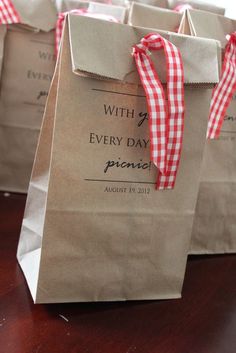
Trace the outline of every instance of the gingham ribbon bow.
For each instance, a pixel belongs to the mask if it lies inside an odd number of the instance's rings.
[[[62,35],[63,28],[65,19],[68,13],[73,14],[83,16],[91,17],[101,19],[112,22],[118,22],[118,21],[114,16],[106,14],[90,13],[85,9],[77,9],[62,13],[59,13],[57,20],[55,34],[55,48],[56,56],[58,52]]]
[[[183,134],[184,122],[184,75],[181,55],[178,49],[171,43],[160,35],[150,33],[141,40],[140,44],[133,46],[133,54],[142,84],[146,95],[149,118],[150,141],[151,149],[151,159],[154,164],[159,170],[156,187],[160,190],[165,189],[171,189],[174,187],[181,153]],[[149,57],[149,50],[159,50],[164,49],[166,59],[167,75],[167,102],[166,102],[164,90],[155,70],[154,66]]]
[[[16,10],[11,0],[0,0],[0,25],[5,24],[5,25],[8,24],[21,23],[19,15]]]
[[[211,139],[218,138],[220,134],[221,129],[224,119],[226,111],[231,101],[233,94],[236,89],[236,31],[230,35],[228,43],[227,42],[224,58],[222,73],[220,81],[213,91],[211,102],[209,119],[208,124],[207,138]]]

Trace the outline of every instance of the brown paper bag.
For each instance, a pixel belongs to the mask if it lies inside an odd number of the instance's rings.
[[[204,39],[199,39],[162,32],[163,36],[180,48],[183,58],[185,73],[185,95],[186,111],[183,150],[175,188],[169,191],[155,191],[156,170],[149,162],[150,158],[146,100],[131,53],[133,45],[138,43],[151,30],[69,15],[65,28],[60,55],[48,100],[32,175],[22,227],[17,256],[28,283],[34,301],[38,303],[54,302],[93,301],[180,298],[191,234],[193,216],[198,189],[199,173],[205,141],[208,114],[206,113],[210,100],[212,87],[218,80],[217,42]],[[149,169],[108,168],[108,161],[148,162]],[[161,81],[165,83],[164,54],[152,52],[152,58]]]
[[[125,7],[113,5],[99,3],[97,2],[89,2],[88,11],[88,13],[104,14],[109,15],[114,17],[118,22],[123,23],[125,22],[126,14],[127,10]]]
[[[0,92],[0,190],[5,190],[15,192],[27,192],[37,141],[47,95],[54,69],[55,64],[54,47],[54,31],[52,31],[56,20],[56,10],[52,5],[51,1],[35,1],[30,7],[25,1],[18,1],[14,0],[14,5],[25,25],[8,25],[8,30],[4,38],[4,42],[0,41],[4,45]],[[5,28],[0,26],[1,34]]]
[[[54,28],[55,23],[56,19],[56,10],[55,6],[51,0],[33,0],[30,4],[24,0],[11,0],[12,3],[19,15],[22,23],[27,25],[33,28],[45,31],[49,31]]]
[[[142,4],[154,6],[162,8],[168,8],[168,0],[136,0],[135,3],[140,3]],[[133,3],[132,1],[129,2]]]
[[[1,26],[0,27],[0,80],[1,78],[1,73],[3,61],[4,51],[4,43],[6,32],[6,27],[7,26],[3,25]]]
[[[76,9],[83,9],[81,8],[87,9],[89,4],[89,2],[84,0],[54,0],[57,11],[59,13],[67,12]]]
[[[57,9],[59,13],[63,12],[72,11],[71,10],[84,8],[86,9],[89,7],[90,1],[80,0],[53,0]],[[97,4],[107,5],[108,9],[113,7],[113,5],[121,7],[126,8],[130,5],[128,0],[114,0],[110,1],[102,0],[100,1],[93,1]],[[114,13],[117,13],[117,10],[113,9]]]
[[[128,22],[129,25],[137,26],[146,27],[175,32],[178,32],[178,29],[181,24],[181,22],[183,15],[177,12],[166,9],[164,9],[157,7],[148,5],[140,4],[134,2],[131,6],[129,13],[129,17]]]
[[[57,10],[58,14],[64,13],[75,10],[79,10],[83,9],[87,14],[94,14],[98,18],[110,20],[114,22],[125,23],[127,22],[128,10],[128,5],[121,1],[120,5],[114,5],[113,2],[108,4],[105,0],[104,3],[100,2],[86,1],[75,0],[71,1],[65,0],[60,0],[55,3]]]
[[[224,123],[221,132],[220,138],[215,140],[207,140],[204,156],[200,187],[194,222],[191,247],[190,251],[194,254],[236,252],[236,210],[235,206],[236,202],[236,137],[236,96],[234,96],[226,114]],[[236,21],[227,18],[219,15],[211,14],[203,11],[189,10],[187,16],[194,35],[201,37],[218,39],[221,43],[222,51],[226,44],[226,35],[236,31]]]
[[[214,13],[221,15],[224,15],[225,13],[225,8],[224,8],[221,6],[216,5],[211,2],[204,1],[198,0],[168,0],[168,2],[169,8],[173,9],[180,5],[188,4],[192,6],[195,9],[201,10]]]

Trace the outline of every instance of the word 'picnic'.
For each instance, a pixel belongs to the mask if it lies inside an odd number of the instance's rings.
[[[139,162],[133,162],[121,161],[119,156],[117,161],[112,160],[108,160],[105,164],[104,173],[108,173],[106,172],[111,168],[115,168],[113,167],[120,168],[139,169],[144,170],[148,169],[151,170],[151,162],[143,162],[142,158],[141,160],[140,158]]]

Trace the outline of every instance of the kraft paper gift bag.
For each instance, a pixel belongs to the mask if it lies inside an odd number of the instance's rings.
[[[38,30],[49,31],[54,27],[56,19],[56,9],[54,5],[51,0],[34,0],[29,3],[24,0],[2,0],[2,3],[8,4],[12,4],[12,5],[19,16],[22,23]]]
[[[24,1],[12,1],[18,17],[17,21],[22,24],[8,24],[4,41],[0,43],[3,48],[2,69],[0,85],[0,190],[16,192],[27,192],[39,131],[41,124],[47,94],[52,77],[55,65],[54,48],[54,31],[52,31],[56,21],[56,10],[50,1],[34,1],[30,6]],[[4,25],[0,25],[0,31],[4,31]]]
[[[201,180],[193,227],[191,247],[190,251],[194,254],[217,253],[230,253],[236,251],[236,156],[236,110],[235,83],[231,102],[222,117],[224,120],[219,137],[216,139],[208,139],[206,143],[206,148],[204,154],[203,165],[201,173]],[[218,39],[221,43],[222,52],[224,50],[227,43],[226,35],[233,33],[236,29],[236,21],[227,18],[222,16],[201,11],[193,10],[189,10],[186,14],[191,28],[192,34],[201,37]],[[236,61],[232,55],[231,64]],[[227,97],[227,93],[228,88],[223,96]],[[231,69],[235,72],[235,67]],[[223,102],[219,105],[222,106]]]
[[[140,3],[148,5],[155,6],[162,8],[168,8],[168,0],[136,0],[135,3]],[[133,3],[132,1],[129,2]]]
[[[183,15],[177,12],[148,5],[140,4],[134,2],[131,6],[129,13],[129,17],[128,22],[129,25],[145,27],[154,28],[161,30],[171,31],[174,32],[178,32],[178,28],[180,27]]]
[[[221,7],[223,6],[216,5],[211,2],[204,1],[198,0],[168,0],[168,4],[169,8],[174,9],[179,9],[177,8],[185,5],[189,5],[193,7],[194,9],[206,11],[214,13],[221,15],[224,15],[225,13],[225,8]]]
[[[76,9],[82,9],[82,8],[86,9],[89,7],[90,1],[76,0],[53,0],[58,12],[59,13],[63,12],[67,12]],[[97,4],[104,4],[108,6],[108,9],[113,7],[111,6],[116,5],[120,7],[127,8],[129,4],[128,0],[102,0],[100,1],[93,1]],[[118,10],[113,9],[114,13],[117,13]]]
[[[104,14],[109,15],[113,17],[120,23],[124,23],[125,21],[126,15],[126,11],[127,11],[125,7],[113,5],[105,4],[94,2],[90,2],[88,8],[88,13],[99,14],[103,15]]]
[[[0,27],[0,80],[1,78],[1,73],[3,60],[4,52],[4,43],[6,32],[6,27],[7,26],[3,25],[1,26]]]
[[[67,15],[70,14],[81,16],[89,17],[102,20],[118,23],[122,23],[127,22],[126,19],[128,13],[126,8],[124,7],[105,4],[92,2],[87,2],[87,8],[83,7],[83,5],[80,9],[80,1],[74,2],[75,8],[68,11],[62,12],[58,12],[58,16],[56,25],[55,34],[55,52],[57,56],[59,51],[65,19]],[[59,10],[59,7],[56,8]]]
[[[54,0],[54,3],[56,8],[58,12],[58,13],[67,12],[76,9],[84,8],[87,9],[88,7],[89,2],[88,1],[78,0]]]
[[[180,163],[174,190],[156,190],[156,181],[163,176],[150,160],[149,122],[153,128],[152,133],[163,128],[163,124],[154,126],[148,120],[146,99],[132,54],[132,48],[137,61],[143,44],[151,30],[77,16],[69,15],[64,30],[64,35],[57,66],[48,99],[31,179],[19,243],[17,258],[26,278],[35,303],[179,298],[181,292],[190,240],[193,218],[199,183],[199,172],[202,160],[208,117],[207,111],[210,101],[212,87],[218,80],[218,43],[212,40],[193,38],[161,31],[162,40],[178,47],[183,57],[185,113],[183,142]],[[153,50],[151,58],[161,82],[166,83],[165,58],[163,50],[157,52]],[[173,127],[179,131],[177,137],[169,140],[169,145],[181,150],[182,122],[170,126],[170,136],[176,136]],[[181,99],[183,91],[182,81],[178,82],[177,91],[181,90],[177,100]],[[174,155],[168,163],[177,163]],[[179,110],[176,104],[173,114]],[[151,36],[158,36],[156,31]]]

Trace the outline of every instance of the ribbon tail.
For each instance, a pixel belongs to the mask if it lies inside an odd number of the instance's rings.
[[[21,23],[21,20],[19,14],[15,8],[11,0],[1,0],[0,3],[0,25],[3,24],[14,24]]]
[[[156,188],[160,190],[165,189],[172,189],[174,185],[180,157],[182,143],[184,112],[184,105],[183,72],[182,59],[180,53],[176,47],[171,43],[157,34],[150,33],[141,40],[141,43],[133,47],[133,54],[142,84],[146,95],[149,118],[150,144],[151,148],[151,159],[153,163],[159,170],[156,183]],[[164,48],[165,51],[167,72],[167,81],[168,107],[165,97],[165,92],[156,72],[153,64],[149,57],[149,49],[154,50],[158,50]]]
[[[222,74],[220,81],[213,91],[211,102],[207,133],[207,139],[214,139],[219,137],[224,120],[225,115],[228,107],[232,99],[232,97],[236,89],[236,43],[232,40],[228,45],[225,55]]]

